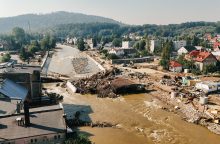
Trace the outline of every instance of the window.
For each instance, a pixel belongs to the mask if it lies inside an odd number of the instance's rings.
[[[62,138],[60,137],[62,136],[58,135],[58,139]]]
[[[57,139],[57,136],[55,134],[54,139]]]
[[[33,139],[31,139],[31,143],[33,143]]]

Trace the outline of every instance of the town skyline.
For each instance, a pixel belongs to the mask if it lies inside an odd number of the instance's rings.
[[[208,1],[204,0],[200,0],[199,3],[195,0],[192,1],[188,0],[183,1],[179,0],[170,0],[165,2],[161,0],[139,0],[135,1],[129,0],[123,0],[119,1],[113,0],[109,1],[105,0],[93,0],[93,4],[88,0],[79,1],[75,0],[63,0],[62,2],[58,0],[44,0],[34,1],[22,0],[18,1],[8,0],[3,0],[2,4],[2,8],[0,10],[0,17],[9,17],[21,15],[26,14],[45,14],[54,12],[59,11],[63,11],[93,15],[105,17],[113,19],[121,22],[127,24],[135,25],[150,24],[177,24],[185,22],[198,21],[204,21],[215,22],[219,21],[218,15],[214,13],[219,13],[218,5],[220,5],[220,1],[216,0],[212,0]],[[206,7],[211,4],[212,4],[212,7]]]

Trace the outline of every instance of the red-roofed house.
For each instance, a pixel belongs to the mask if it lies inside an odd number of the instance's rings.
[[[189,60],[193,60],[200,70],[203,71],[206,66],[211,65],[216,65],[217,60],[218,61],[216,57],[210,52],[209,52],[202,50],[195,50],[191,51],[187,56],[186,54],[185,59]]]
[[[173,72],[182,72],[182,65],[176,61],[170,61],[169,66],[169,70]]]
[[[218,61],[216,57],[210,52],[204,51],[200,51],[196,50],[198,51],[192,51],[187,57],[187,58],[191,57],[189,58],[195,62],[195,66],[196,64],[202,72],[206,66],[211,65],[216,65],[217,60]]]

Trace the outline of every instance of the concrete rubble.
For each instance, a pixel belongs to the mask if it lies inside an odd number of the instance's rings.
[[[97,94],[97,96],[102,98],[106,97],[115,98],[119,96],[117,95],[123,94],[136,93],[145,92],[145,85],[141,84],[138,84],[121,76],[121,72],[119,69],[115,68],[111,69],[113,70],[109,70],[105,72],[101,72],[94,75],[89,78],[73,81],[72,84],[77,88],[77,92],[84,94]]]

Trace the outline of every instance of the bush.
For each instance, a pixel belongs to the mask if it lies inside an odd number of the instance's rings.
[[[88,138],[87,136],[81,134],[79,135],[74,136],[71,138],[67,139],[64,143],[65,144],[92,144],[92,143]]]
[[[119,57],[115,54],[108,54],[107,58],[108,56],[108,59],[112,59],[110,60],[115,59],[119,59]]]
[[[10,54],[8,53],[5,54],[1,57],[0,62],[8,62],[11,58]]]
[[[217,71],[218,71],[217,66],[212,64],[209,65],[208,65],[204,68],[203,72],[204,74],[213,73]]]
[[[194,67],[191,71],[194,75],[201,75],[201,72],[198,67]]]

